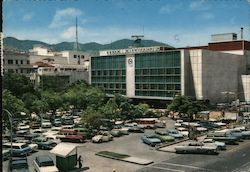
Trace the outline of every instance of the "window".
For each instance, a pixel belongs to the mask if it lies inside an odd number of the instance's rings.
[[[16,64],[18,64],[18,60],[16,60]]]
[[[74,58],[77,58],[77,55],[74,55]]]
[[[84,55],[81,55],[81,58],[84,59]]]
[[[31,61],[27,60],[27,64],[30,64],[30,62]]]
[[[20,63],[23,64],[23,60],[21,60]]]
[[[13,64],[13,60],[8,60],[8,64]]]

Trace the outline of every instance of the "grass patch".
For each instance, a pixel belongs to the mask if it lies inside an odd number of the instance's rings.
[[[122,159],[129,157],[131,157],[129,155],[117,153],[108,151],[103,151],[96,153],[96,155],[105,156],[107,156],[111,158]]]

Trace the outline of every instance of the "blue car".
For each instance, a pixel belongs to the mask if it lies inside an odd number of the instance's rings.
[[[176,130],[174,129],[170,129],[166,131],[168,132],[166,133],[170,136],[171,136],[175,138],[183,138],[184,137],[183,134],[182,134]]]
[[[161,140],[152,135],[151,136],[149,135],[142,135],[141,138],[143,142],[143,143],[147,144],[151,146],[155,146],[156,144],[160,144],[161,142]]]

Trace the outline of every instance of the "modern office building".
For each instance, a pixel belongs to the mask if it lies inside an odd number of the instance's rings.
[[[208,100],[214,103],[226,101],[226,96],[223,95],[224,92],[232,92],[236,94],[238,98],[244,101],[250,101],[249,93],[250,89],[249,83],[250,65],[250,42],[242,40],[236,40],[234,35],[231,36],[232,40],[227,39],[231,37],[226,34],[227,40],[219,42],[221,35],[214,35],[213,38],[217,42],[212,42],[205,46],[180,48],[176,49],[167,47],[142,47],[114,50],[110,50],[100,51],[100,56],[91,57],[90,64],[90,83],[95,86],[101,87],[109,94],[119,93],[131,98],[139,99],[164,100],[171,100],[177,94],[195,97],[197,100]]]

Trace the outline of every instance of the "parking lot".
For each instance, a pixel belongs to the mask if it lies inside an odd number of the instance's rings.
[[[140,172],[155,171],[171,172],[174,171],[178,172],[205,171],[231,171],[243,168],[248,168],[250,156],[250,140],[246,140],[238,145],[228,145],[226,151],[220,151],[220,155],[177,154],[169,152],[158,151],[153,147],[148,146],[141,141],[140,137],[143,133],[129,133],[131,134],[116,138],[115,137],[113,141],[104,143],[92,143],[91,141],[87,141],[84,143],[78,144],[77,153],[83,157],[83,166],[90,168],[85,171],[98,172],[110,172],[114,170],[117,172],[127,172],[136,171]],[[94,154],[100,151],[110,151],[114,152],[128,155],[153,161],[153,163],[147,166],[130,163],[107,158],[101,157]],[[35,156],[47,154],[51,156],[55,160],[55,155],[51,154],[48,150],[39,150],[39,151],[28,156],[29,169],[33,172],[34,170],[33,163]],[[171,120],[166,121],[167,128],[173,128],[175,122]],[[8,161],[3,162],[3,171],[7,171]],[[145,133],[150,133],[154,132],[154,130],[146,130]],[[231,160],[234,162],[230,164]],[[213,165],[217,163],[216,167]],[[229,159],[233,157],[233,160]]]

